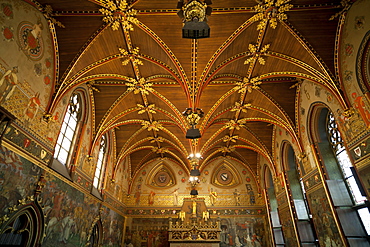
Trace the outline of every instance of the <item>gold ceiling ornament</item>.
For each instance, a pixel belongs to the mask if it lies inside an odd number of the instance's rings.
[[[235,151],[235,147],[234,146],[230,146],[230,147],[225,146],[218,149],[218,151],[222,153],[231,153],[231,152]]]
[[[153,130],[156,131],[160,131],[158,130],[163,129],[163,126],[159,123],[156,121],[151,121],[153,122],[148,121],[144,121],[142,124],[144,129],[147,129],[149,131]]]
[[[241,103],[237,102],[235,102],[235,106],[231,109],[232,112],[236,111],[240,112],[241,111],[245,113],[247,113],[247,109],[251,107],[251,104],[249,103],[242,105]]]
[[[163,142],[164,140],[164,138],[162,137],[156,136],[158,137],[149,137],[150,143],[159,142]]]
[[[46,122],[46,123],[50,123],[50,122],[54,121],[54,119],[51,113],[49,113],[45,112],[42,117],[42,120]]]
[[[197,125],[199,121],[204,115],[204,113],[202,109],[198,108],[197,107],[194,111],[192,108],[188,108],[182,113],[184,117],[185,116],[189,124],[189,125],[193,126]]]
[[[140,92],[146,95],[149,95],[149,91],[150,92],[154,90],[150,87],[154,84],[147,82],[146,82],[145,78],[141,77],[137,82],[137,80],[133,78],[128,78],[129,82],[126,83],[126,86],[128,86],[128,91],[132,91],[135,93],[133,94],[138,94]]]
[[[146,112],[149,113],[154,114],[157,112],[153,109],[155,109],[155,104],[151,104],[147,106],[141,105],[142,104],[137,104],[137,106],[139,109],[138,114],[142,114]]]
[[[255,77],[251,79],[248,79],[246,76],[245,78],[244,76],[243,81],[236,82],[236,86],[235,89],[238,90],[238,93],[245,93],[248,91],[250,94],[252,91],[252,89],[258,89],[258,85],[259,85],[263,82],[259,80],[259,77]]]
[[[183,22],[191,22],[195,17],[199,19],[197,20],[200,22],[206,21],[206,12],[207,4],[199,1],[190,1],[188,4],[183,6],[182,9],[184,12],[184,17]]]
[[[342,0],[341,3],[342,10],[339,12],[331,16],[329,20],[333,20],[339,16],[341,16],[345,14],[349,9],[351,6],[353,2],[352,0]]]
[[[258,60],[258,61],[261,65],[265,65],[265,61],[263,57],[261,56],[265,55],[265,54],[267,50],[270,46],[270,44],[268,44],[264,45],[260,51],[257,50],[257,45],[249,44],[249,46],[248,48],[252,54],[252,56],[245,61],[244,64],[248,64],[252,62],[254,60]]]
[[[229,121],[229,122],[225,124],[225,127],[229,129],[230,130],[237,129],[235,130],[240,130],[240,128],[245,126],[246,120],[244,117],[243,119],[235,120],[233,120],[233,119]]]
[[[230,141],[235,143],[238,139],[240,137],[236,135],[235,136],[231,136],[227,135],[223,138],[223,142],[227,142]]]
[[[53,10],[51,6],[52,5],[47,5],[44,7],[40,5],[41,9],[41,11],[47,20],[48,20],[54,24],[55,24],[60,27],[62,28],[66,28],[65,27],[61,22],[56,20],[55,18],[51,17],[53,14]]]
[[[137,57],[140,57],[139,51],[140,51],[139,47],[137,47],[133,49],[131,50],[133,51],[129,52],[122,48],[118,48],[120,53],[125,57],[126,57],[126,59],[122,61],[122,65],[127,65],[130,61],[136,65],[143,65],[143,62]]]
[[[269,19],[270,27],[274,29],[277,27],[277,20],[283,21],[287,19],[288,18],[285,12],[290,10],[293,6],[293,5],[288,3],[292,0],[257,0],[258,4],[254,7],[254,11],[258,13],[252,17],[251,20],[255,22],[256,21],[260,21],[260,22],[257,27],[257,30],[261,30],[265,28],[266,24]]]
[[[163,154],[169,151],[168,148],[164,147],[153,147],[152,150],[152,152],[159,154]]]
[[[137,10],[130,8],[132,7],[128,4],[126,0],[120,0],[112,1],[108,0],[103,3],[103,8],[99,9],[100,12],[104,15],[103,20],[104,22],[109,23],[114,31],[118,29],[121,23],[122,28],[125,30],[129,31],[133,31],[134,29],[132,24],[137,24],[140,22],[136,19],[135,15],[137,14]]]
[[[198,121],[199,123],[200,117],[197,113],[191,113],[191,114],[187,116],[187,120],[190,125],[197,125]]]

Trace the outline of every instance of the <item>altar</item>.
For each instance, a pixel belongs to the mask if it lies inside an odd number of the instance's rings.
[[[170,219],[168,233],[169,231],[169,241],[171,247],[219,247],[221,227],[219,219],[211,219],[210,215],[203,198],[192,197],[190,198],[184,198],[184,202],[181,210],[178,214],[178,219]]]

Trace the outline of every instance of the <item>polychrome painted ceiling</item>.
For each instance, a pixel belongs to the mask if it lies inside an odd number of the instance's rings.
[[[297,121],[296,97],[299,83],[307,79],[336,91],[337,87],[336,76],[337,72],[335,47],[338,22],[337,16],[344,8],[339,0],[213,0],[211,14],[208,18],[211,38],[197,39],[182,39],[182,20],[177,14],[177,0],[141,0],[125,1],[73,0],[39,0],[40,4],[45,7],[45,15],[54,22],[59,59],[55,103],[66,93],[84,83],[90,87],[93,97],[94,117],[94,143],[107,131],[113,130],[115,138],[115,161],[117,165],[129,156],[133,174],[154,159],[167,158],[190,170],[192,166],[187,158],[191,153],[200,152],[204,158],[200,162],[200,169],[216,158],[227,156],[242,163],[256,174],[260,154],[273,164],[273,126],[280,126],[293,136],[293,141],[299,139]],[[191,116],[197,118],[195,127],[200,130],[201,138],[192,140],[185,137]],[[189,108],[189,117],[182,115]]]

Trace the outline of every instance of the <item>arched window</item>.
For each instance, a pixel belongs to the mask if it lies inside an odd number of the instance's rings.
[[[64,118],[60,132],[58,138],[54,153],[54,158],[64,165],[68,165],[71,160],[71,151],[76,138],[76,134],[79,122],[80,122],[82,114],[82,102],[80,93],[73,93],[71,97],[69,102],[67,111]]]
[[[341,169],[341,178],[338,179],[343,179],[348,190],[351,194],[351,197],[355,206],[355,208],[366,230],[368,237],[370,234],[370,216],[369,209],[366,205],[367,200],[365,192],[360,192],[364,190],[363,189],[360,183],[356,182],[355,175],[357,175],[356,171],[352,164],[347,151],[345,147],[336,122],[332,112],[328,112],[327,119],[327,130],[329,141],[338,162],[338,164]]]
[[[335,119],[333,113],[326,108],[318,109],[317,136],[318,140],[317,147],[322,158],[326,184],[329,190],[329,193],[344,234],[350,246],[369,246],[370,232],[370,215],[367,201],[365,196],[361,192],[361,184],[356,182],[355,176],[357,175],[356,170],[353,166],[345,147]]]
[[[3,226],[0,230],[0,246],[14,246],[31,247],[38,246],[43,234],[43,226],[44,224],[41,210],[32,205],[27,205],[26,207],[21,209],[10,218]]]
[[[266,196],[269,208],[270,220],[271,222],[275,246],[280,247],[281,247],[285,246],[285,243],[281,224],[278,212],[278,207],[273,180],[271,173],[269,169],[266,169],[265,176],[265,184]]]
[[[285,144],[283,147],[284,167],[285,167],[288,184],[294,204],[295,212],[297,220],[297,225],[300,241],[302,243],[304,243],[304,246],[317,246],[318,243],[313,226],[311,215],[309,210],[304,188],[302,180],[299,175],[295,156],[294,151],[291,145]]]
[[[88,242],[86,246],[92,247],[96,247],[100,246],[101,242],[102,232],[102,224],[100,220],[98,220],[94,225],[92,229],[91,228],[91,233],[88,238]]]
[[[101,187],[104,167],[105,159],[107,148],[107,139],[105,135],[103,135],[100,142],[99,150],[96,168],[94,176],[93,185],[96,189],[100,189],[98,188]]]

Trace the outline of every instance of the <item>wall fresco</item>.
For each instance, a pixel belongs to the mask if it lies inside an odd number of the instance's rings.
[[[312,192],[308,193],[308,200],[313,217],[313,220],[319,240],[320,245],[325,246],[334,246],[341,247],[345,245],[341,242],[341,238],[337,227],[327,198],[324,189],[322,187]]]
[[[81,246],[85,245],[91,228],[95,218],[98,217],[102,220],[104,230],[102,246],[121,246],[122,238],[122,231],[124,222],[124,218],[112,210],[104,206],[98,201],[91,196],[88,196],[50,173],[9,150],[1,146],[0,151],[0,218],[5,220],[4,215],[10,216],[13,212],[12,208],[18,205],[19,201],[26,199],[34,195],[36,190],[38,191],[38,202],[41,206],[44,214],[45,226],[44,230],[45,236],[41,246],[46,247],[51,247],[63,245],[68,247]]]
[[[10,208],[16,205],[18,205],[18,201],[30,196],[34,195],[36,184],[41,173],[42,173],[42,169],[10,151],[4,147],[0,146],[0,211],[1,215],[10,213]]]
[[[285,242],[286,246],[289,247],[289,246],[293,247],[298,246],[296,235],[294,229],[294,225],[290,212],[289,208],[284,208],[283,210],[279,210],[280,221],[282,226]]]
[[[133,218],[131,225],[126,228],[125,239],[125,244],[132,244],[132,246],[152,247],[156,246],[161,247],[169,247],[167,230],[169,225],[168,218]]]
[[[263,247],[267,247],[268,240],[267,237],[268,232],[266,227],[266,223],[264,218],[252,217],[245,217],[231,218],[221,217],[221,240],[220,247],[235,246],[245,246],[250,247],[254,246]]]
[[[36,136],[40,136],[47,141],[47,135],[50,133],[47,126],[39,124],[50,97],[54,83],[55,58],[52,36],[50,32],[48,23],[45,19],[42,13],[33,6],[24,1],[14,0],[10,1],[2,0],[0,3],[0,26],[3,31],[0,35],[0,47],[7,47],[2,50],[0,57],[0,104],[18,118],[17,122]]]

